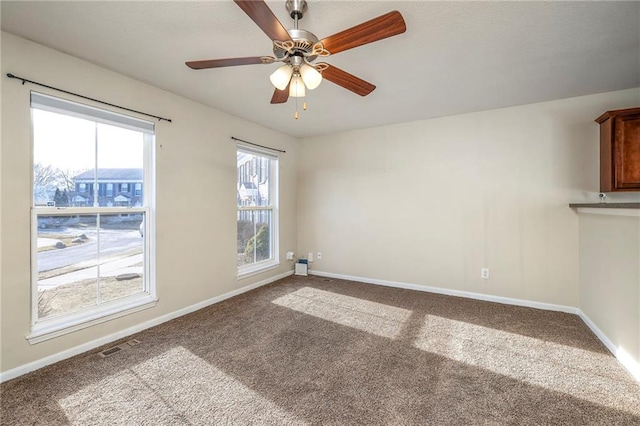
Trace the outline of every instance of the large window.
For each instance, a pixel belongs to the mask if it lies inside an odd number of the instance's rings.
[[[277,183],[278,157],[272,153],[245,146],[239,144],[237,152],[237,263],[239,276],[260,271],[278,264],[277,199]]]
[[[151,265],[154,179],[153,166],[154,124],[149,122],[33,92],[31,98],[33,135],[32,280],[32,328],[29,340],[34,343],[98,322],[151,306],[155,303],[155,289]],[[135,194],[115,191],[120,182],[135,183]]]

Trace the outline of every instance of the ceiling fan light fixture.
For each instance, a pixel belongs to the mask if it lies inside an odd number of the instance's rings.
[[[289,92],[289,96],[298,98],[301,97],[305,97],[306,95],[305,85],[303,80],[299,74],[295,74],[291,80]]]
[[[271,84],[279,90],[284,90],[288,85],[292,75],[293,71],[292,67],[289,65],[284,65],[280,67],[275,71],[271,74],[270,78]]]
[[[300,68],[300,74],[303,81],[306,87],[310,90],[312,90],[318,87],[322,81],[322,74],[313,67],[304,63]]]

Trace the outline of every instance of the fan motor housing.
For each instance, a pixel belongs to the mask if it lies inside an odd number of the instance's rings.
[[[307,54],[313,51],[313,46],[320,40],[312,33],[303,29],[291,29],[286,30],[294,43],[293,52]],[[273,50],[274,54],[277,58],[283,58],[287,56],[288,52],[280,47],[274,44]],[[315,60],[318,56],[307,56],[307,60],[311,61]]]

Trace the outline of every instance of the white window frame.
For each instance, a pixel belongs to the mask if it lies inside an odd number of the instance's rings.
[[[26,337],[30,344],[35,344],[104,322],[155,306],[157,302],[155,268],[155,128],[154,123],[36,92],[31,92],[32,126],[33,124],[33,109],[45,110],[139,131],[143,132],[143,182],[145,190],[143,194],[143,202],[141,207],[96,207],[91,202],[90,207],[41,207],[33,205],[33,194],[31,213],[31,322],[30,333]],[[97,305],[83,308],[71,313],[50,318],[38,318],[37,224],[39,216],[60,216],[108,214],[123,214],[142,213],[144,218],[144,266],[145,288],[143,292],[101,303]],[[34,144],[32,131],[32,148]],[[33,180],[31,186],[33,192]],[[31,162],[33,166],[33,156]]]
[[[270,150],[263,149],[239,142],[237,145],[237,152],[242,152],[270,158],[271,169],[269,179],[269,188],[271,204],[268,206],[238,206],[236,202],[237,212],[244,211],[258,211],[267,210],[271,211],[271,228],[269,233],[271,240],[272,255],[270,259],[238,267],[238,279],[242,279],[276,268],[280,265],[279,256],[279,157],[277,153]],[[250,165],[245,165],[244,171],[250,167]],[[241,178],[246,179],[243,175]]]

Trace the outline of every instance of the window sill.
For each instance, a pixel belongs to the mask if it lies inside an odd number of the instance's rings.
[[[280,266],[280,262],[275,261],[267,261],[265,262],[243,267],[238,269],[238,274],[237,276],[238,280],[244,279],[264,272],[278,268]]]
[[[88,311],[80,312],[53,319],[39,321],[31,327],[31,332],[26,338],[31,345],[39,343],[95,325],[143,310],[154,307],[158,301],[155,297],[145,294],[145,295],[118,301],[114,303],[105,304],[98,308],[94,308]]]

